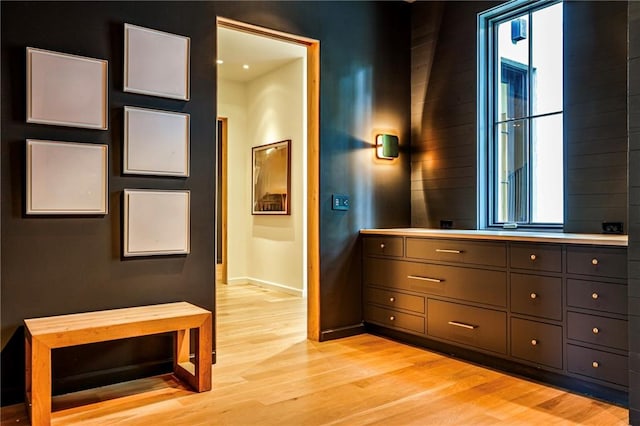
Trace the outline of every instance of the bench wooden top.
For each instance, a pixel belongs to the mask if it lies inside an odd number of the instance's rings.
[[[27,332],[32,338],[36,339],[50,347],[61,347],[159,333],[184,329],[200,327],[204,321],[210,320],[212,312],[186,302],[171,303],[109,310],[45,317],[28,319],[24,320]]]

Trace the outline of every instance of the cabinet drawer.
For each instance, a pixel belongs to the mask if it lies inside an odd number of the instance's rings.
[[[628,350],[628,330],[627,321],[573,312],[568,312],[568,338],[623,350]]]
[[[425,310],[425,302],[424,297],[405,294],[371,287],[367,287],[365,290],[365,301],[371,303],[393,308],[403,309],[413,311],[424,314]]]
[[[506,313],[503,312],[429,299],[427,310],[427,333],[432,336],[499,353],[506,354]]]
[[[412,291],[443,296],[503,307],[506,307],[507,296],[506,287],[506,272],[482,270],[477,269],[381,259],[367,258],[365,262],[364,278],[366,284],[378,286]]]
[[[623,356],[597,350],[571,345],[567,345],[568,363],[568,370],[573,373],[617,384],[624,386],[628,386],[628,358]]]
[[[550,277],[511,273],[511,291],[510,295],[511,307],[511,311],[527,315],[558,320],[562,320],[562,279],[557,277]]]
[[[562,327],[558,326],[515,318],[511,318],[511,356],[539,364],[559,369],[562,369],[563,361],[562,346]]]
[[[402,257],[404,253],[403,246],[403,237],[396,237],[382,236],[380,237],[364,237],[364,253],[367,255],[382,255],[387,256]]]
[[[506,266],[506,244],[498,242],[477,242],[448,239],[431,239],[407,238],[407,257],[411,258],[447,262],[504,267]]]
[[[397,328],[416,333],[424,334],[425,330],[425,322],[424,317],[403,313],[388,309],[378,307],[367,304],[365,307],[365,320],[374,323],[389,327]]]
[[[627,314],[628,294],[626,285],[570,279],[567,279],[567,305],[575,307],[596,310],[620,314],[624,315]]]
[[[613,248],[575,247],[571,246],[567,248],[567,273],[617,278],[627,278],[627,254],[626,249]]]
[[[557,245],[533,244],[517,244],[513,243],[510,248],[510,266],[513,268],[518,268],[536,271],[562,272],[562,251],[561,246]]]

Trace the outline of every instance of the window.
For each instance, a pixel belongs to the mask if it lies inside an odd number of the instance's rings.
[[[480,170],[480,214],[483,227],[501,226],[506,227],[561,227],[563,222],[563,30],[563,2],[539,1],[535,2],[515,0],[480,14],[478,24],[478,85]]]

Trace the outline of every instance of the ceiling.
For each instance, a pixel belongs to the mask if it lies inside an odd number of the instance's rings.
[[[225,62],[217,65],[218,73],[218,78],[239,82],[247,82],[297,59],[304,57],[306,53],[306,47],[299,45],[222,27],[218,27],[218,59]],[[249,69],[242,69],[245,64],[249,65]]]

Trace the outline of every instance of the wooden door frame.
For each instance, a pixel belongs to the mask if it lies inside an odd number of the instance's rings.
[[[319,121],[320,113],[319,106],[320,84],[320,45],[318,40],[273,30],[217,16],[217,28],[226,28],[297,44],[305,47],[307,52],[307,67],[306,71],[307,81],[307,338],[314,341],[320,341],[320,281],[319,216]]]
[[[228,271],[227,248],[227,233],[228,205],[227,194],[228,190],[227,159],[227,155],[228,149],[227,145],[228,123],[228,118],[219,116],[216,120],[222,122],[220,138],[220,144],[219,144],[221,151],[218,157],[221,163],[217,166],[222,168],[220,188],[221,186],[221,206],[218,207],[221,209],[221,235],[222,233],[221,244],[222,271],[219,281],[225,284],[228,284]]]

